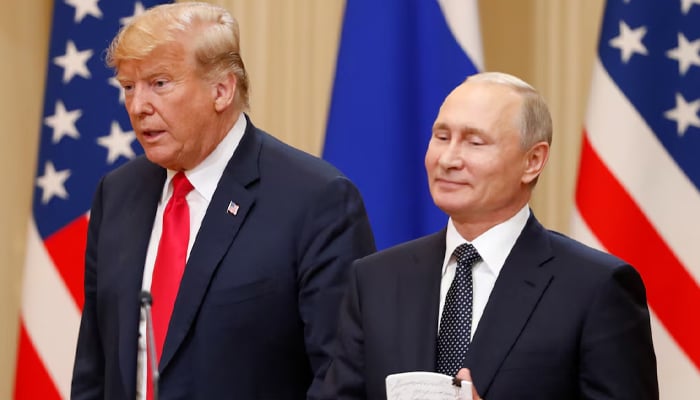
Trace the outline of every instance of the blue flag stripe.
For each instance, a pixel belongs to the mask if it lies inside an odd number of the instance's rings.
[[[433,122],[442,101],[451,90],[477,69],[451,33],[438,3],[434,1],[403,2],[398,0],[382,2],[348,0],[346,7],[323,157],[336,166],[358,185],[366,204],[378,247],[383,248],[439,230],[446,224],[447,217],[435,207],[429,194],[423,160]]]

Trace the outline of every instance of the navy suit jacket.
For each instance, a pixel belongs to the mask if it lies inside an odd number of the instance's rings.
[[[209,205],[189,257],[177,297],[159,365],[161,399],[316,399],[330,359],[329,348],[336,330],[338,309],[353,260],[374,251],[373,238],[361,197],[353,184],[328,163],[292,148],[257,129],[248,121],[246,132],[226,168]],[[85,299],[74,370],[72,390],[73,399],[129,399],[135,397],[138,329],[140,310],[139,298],[147,247],[167,171],[141,156],[104,177],[96,191],[89,224],[85,274]],[[237,215],[226,213],[230,200],[239,204]]]
[[[614,257],[592,249],[557,233],[545,230],[532,215],[503,266],[474,335],[464,366],[470,368],[474,385],[481,396],[489,400],[535,399],[542,400],[605,399],[658,399],[656,368],[645,289],[639,275],[631,266]],[[444,231],[371,255],[355,263],[346,297],[341,310],[339,336],[334,359],[327,376],[327,399],[385,399],[385,377],[389,374],[411,371],[435,371],[441,272],[445,249]]]

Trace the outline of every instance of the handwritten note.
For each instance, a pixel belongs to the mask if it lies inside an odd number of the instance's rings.
[[[471,382],[462,381],[462,386],[460,387],[453,385],[453,378],[449,376],[432,372],[409,372],[389,375],[386,379],[387,400],[472,400]]]

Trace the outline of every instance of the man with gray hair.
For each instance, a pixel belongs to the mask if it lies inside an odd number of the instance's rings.
[[[85,263],[85,297],[72,382],[72,399],[151,399],[158,393],[161,399],[251,399],[298,400],[319,398],[323,378],[330,361],[330,346],[334,337],[338,311],[351,261],[374,251],[373,237],[359,191],[339,171],[322,160],[288,146],[255,127],[244,112],[248,106],[248,79],[240,53],[237,23],[225,9],[207,3],[187,2],[156,6],[135,18],[118,33],[106,55],[124,91],[126,108],[135,134],[146,153],[103,177],[96,191],[90,215]],[[146,311],[140,313],[140,297],[146,303],[152,298],[152,336]],[[153,385],[156,370],[160,376],[158,385]]]
[[[468,78],[447,96],[435,121],[425,159],[429,188],[435,204],[451,217],[444,230],[363,258],[354,263],[349,286],[341,311],[338,342],[327,378],[327,399],[386,400],[385,377],[390,374],[413,371],[433,371],[471,381],[473,399],[505,400],[520,399],[556,400],[569,399],[658,399],[656,365],[644,284],[634,268],[618,258],[593,249],[541,226],[528,206],[532,191],[548,159],[552,135],[551,116],[541,94],[517,77],[501,73],[481,73]]]

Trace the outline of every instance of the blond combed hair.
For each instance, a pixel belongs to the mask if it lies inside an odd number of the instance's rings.
[[[240,110],[249,109],[249,81],[240,52],[238,23],[225,8],[202,2],[184,2],[156,6],[137,16],[120,30],[107,50],[106,59],[107,65],[118,70],[121,62],[125,60],[144,60],[158,47],[174,44],[185,38],[191,40],[192,48],[199,72],[204,79],[216,81],[231,73],[236,77],[236,93],[234,101]]]

